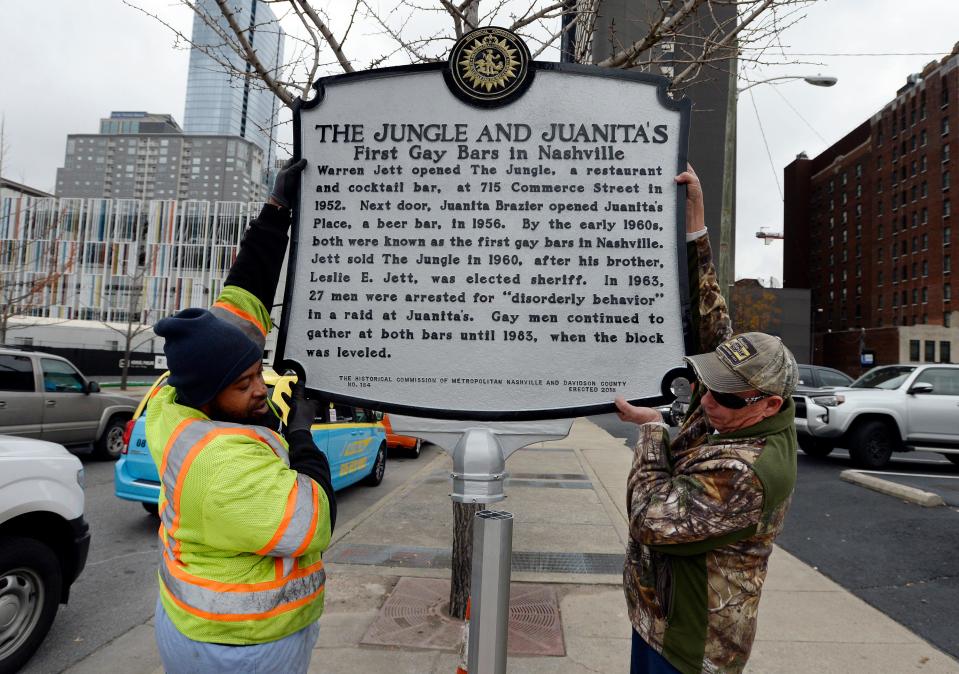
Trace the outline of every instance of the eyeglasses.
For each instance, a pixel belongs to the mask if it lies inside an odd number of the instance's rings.
[[[746,397],[741,397],[734,394],[717,392],[709,389],[709,392],[712,396],[714,400],[722,406],[729,409],[742,409],[758,401],[768,397],[768,394],[762,394]]]

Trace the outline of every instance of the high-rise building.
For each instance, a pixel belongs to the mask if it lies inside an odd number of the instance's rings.
[[[692,101],[687,160],[694,166],[708,196],[705,205],[710,240],[714,259],[724,292],[735,280],[735,91],[729,92],[734,85],[737,63],[734,50],[730,48],[730,58],[723,60],[714,59],[691,83],[682,85],[682,94]],[[590,17],[588,10],[596,10],[592,53],[595,63],[605,59],[624,47],[645,37],[655,19],[663,14],[665,3],[655,0],[579,0],[577,9],[582,16]],[[699,9],[682,36],[673,41],[663,41],[637,57],[636,70],[673,78],[689,65],[687,54],[702,51],[704,41],[718,26],[734,20],[736,15],[736,3],[710,3]],[[730,214],[723,232],[723,205],[728,206]],[[723,203],[724,187],[729,189],[728,203]],[[727,171],[730,183],[723,182]],[[726,123],[731,114],[733,124]]]
[[[186,99],[183,130],[190,134],[218,134],[238,136],[253,142],[261,149],[264,157],[262,182],[268,183],[276,158],[276,136],[279,101],[271,92],[260,85],[251,66],[225,46],[216,29],[207,24],[198,12],[194,17]],[[284,34],[268,4],[259,0],[234,0],[230,5],[237,23],[247,30],[246,37],[255,50],[260,61],[268,71],[277,72],[282,66]],[[198,9],[208,17],[216,17],[220,26],[228,35],[231,31],[214,0],[198,0]]]
[[[140,112],[113,112],[110,117],[101,120],[100,134],[70,134],[67,138],[64,166],[57,171],[56,196],[63,197],[133,199],[143,200],[164,199],[249,202],[265,200],[266,192],[262,179],[264,162],[261,149],[249,140],[234,136],[184,134],[171,115]]]
[[[814,354],[815,362],[856,370],[861,352],[876,352],[876,363],[951,360],[952,347],[959,344],[959,331],[954,312],[959,309],[952,296],[952,251],[951,178],[959,179],[954,150],[959,119],[959,44],[948,57],[927,65],[921,73],[911,75],[888,104],[812,160],[803,153],[785,168],[784,234],[790,252],[784,256],[784,287],[811,289],[811,329],[822,349]]]

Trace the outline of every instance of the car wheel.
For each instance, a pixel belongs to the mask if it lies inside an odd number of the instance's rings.
[[[124,418],[115,416],[110,419],[102,435],[96,442],[94,448],[94,454],[96,458],[103,460],[117,460],[122,453],[123,447],[123,439],[126,421]]]
[[[834,444],[819,439],[801,436],[799,440],[799,444],[804,453],[812,457],[823,458],[827,456],[834,450]]]
[[[155,517],[158,517],[158,503],[144,502],[140,502],[146,512]]]
[[[49,547],[33,539],[19,538],[0,538],[0,672],[16,672],[29,660],[46,635],[54,619],[61,594],[62,574],[57,558]]]
[[[888,425],[882,421],[874,420],[861,424],[852,435],[850,453],[854,463],[860,467],[874,469],[882,468],[888,463],[896,444]]]
[[[422,441],[420,438],[416,438],[416,442],[414,447],[407,450],[407,453],[409,457],[414,459],[419,457],[421,453],[421,449]]]
[[[366,484],[373,486],[377,486],[382,483],[385,474],[386,456],[386,446],[384,442],[380,447],[378,451],[372,471],[365,479]]]
[[[947,459],[954,464],[959,465],[959,454],[953,454],[949,453],[951,454],[944,454],[945,458]]]

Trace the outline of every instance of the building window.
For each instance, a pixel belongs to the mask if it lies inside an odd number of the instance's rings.
[[[883,283],[883,273],[881,270],[877,272],[877,285],[881,286]]]
[[[924,358],[925,362],[935,362],[935,356],[936,346],[935,341],[931,340],[925,340],[924,345]]]
[[[942,175],[942,191],[948,191],[950,187],[951,181],[951,174],[947,172]]]
[[[943,202],[943,217],[949,217],[951,214],[951,205],[950,200],[946,199]]]
[[[918,277],[918,264],[917,262],[913,262],[912,267],[912,278],[914,279]]]
[[[950,145],[945,145],[942,149],[942,163],[947,163],[950,159]]]
[[[946,283],[943,287],[943,301],[951,301],[951,284]]]
[[[883,295],[880,294],[877,299],[877,309],[882,310],[883,308]]]
[[[927,158],[924,154],[920,159],[920,171],[924,174],[927,170]]]
[[[928,289],[924,286],[921,291],[922,303],[924,304],[928,303]]]
[[[951,227],[947,226],[943,228],[943,245],[949,245],[951,241]]]
[[[922,250],[927,250],[928,248],[928,235],[929,234],[925,233],[922,236]]]
[[[927,143],[927,135],[925,130],[922,130],[920,134],[920,145],[924,147]]]
[[[948,135],[949,131],[949,121],[948,117],[943,117],[941,121],[941,135]]]
[[[949,328],[947,327],[951,327],[951,312],[944,312],[943,317],[943,326]]]
[[[945,255],[943,258],[943,269],[944,273],[951,273],[951,259],[950,255]]]
[[[923,260],[922,265],[922,276],[927,278],[928,274],[928,262],[927,260]]]
[[[920,344],[919,340],[909,340],[909,350],[910,354],[909,357],[911,362],[918,362],[920,357]]]
[[[940,341],[939,345],[940,357],[940,362],[945,363],[951,363],[951,341]]]
[[[922,216],[921,221],[924,225],[928,223],[928,212],[927,208],[924,207],[921,212]]]

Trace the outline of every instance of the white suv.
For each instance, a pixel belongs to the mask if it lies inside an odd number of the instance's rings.
[[[0,435],[0,672],[16,672],[32,656],[51,626],[59,604],[67,602],[70,586],[85,566],[90,540],[89,528],[84,518],[83,468],[81,462],[61,445],[39,440]]]
[[[820,394],[797,395],[797,429],[801,446],[806,453],[815,456],[826,456],[837,446],[847,447],[854,462],[863,467],[878,468],[885,466],[894,451],[922,450],[940,452],[954,463],[959,464],[959,426],[956,422],[956,415],[959,410],[959,364],[894,364],[874,368],[847,387]]]

